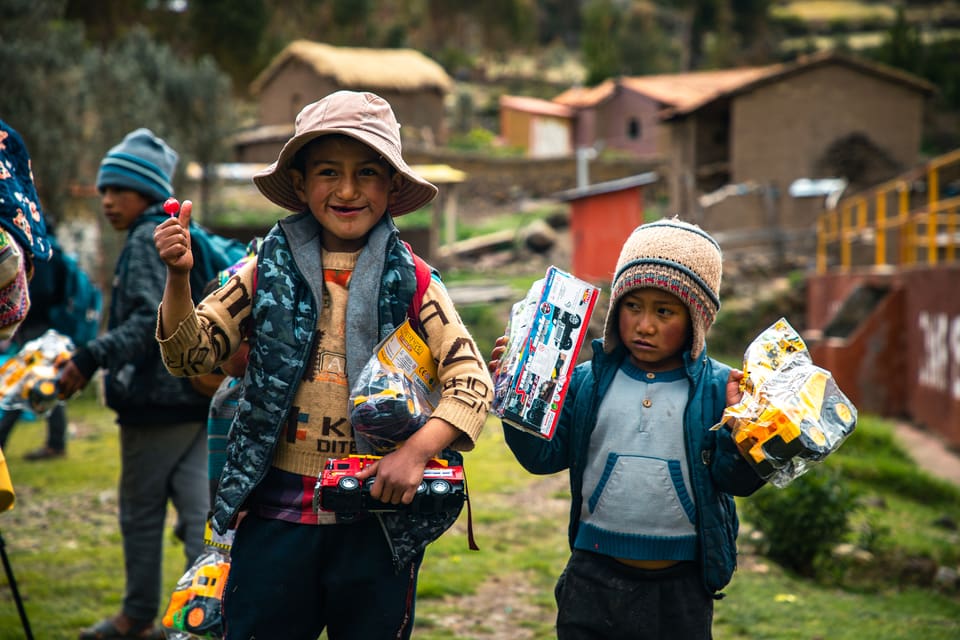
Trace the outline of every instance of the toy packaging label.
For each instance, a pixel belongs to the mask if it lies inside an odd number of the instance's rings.
[[[729,427],[740,452],[763,478],[779,488],[784,487],[837,449],[856,427],[857,409],[837,386],[831,373],[815,365],[802,339],[783,317],[756,337],[746,350],[743,365],[744,376],[740,385],[743,395],[740,402],[726,408],[720,423],[713,428]]]
[[[227,552],[231,550],[235,533],[235,529],[229,529],[226,534],[221,535],[214,530],[209,519],[208,519],[205,526],[204,535],[204,545],[215,548]]]
[[[349,400],[350,419],[353,429],[379,452],[392,450],[424,424],[432,413],[439,399],[436,364],[428,346],[406,320],[379,344],[375,353],[367,362],[353,386]]]
[[[403,374],[424,398],[431,398],[437,382],[437,370],[429,348],[410,325],[409,320],[405,320],[393,333],[385,339],[377,352],[377,356],[384,367],[395,369]]]
[[[491,411],[509,425],[549,440],[553,437],[573,369],[576,363],[599,292],[598,288],[551,265],[543,278],[535,282],[525,298],[513,306],[507,329],[508,339],[499,370],[494,374],[494,397]]]

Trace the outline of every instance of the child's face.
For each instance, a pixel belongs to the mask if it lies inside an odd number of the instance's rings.
[[[657,288],[641,288],[627,293],[620,301],[618,309],[619,331],[620,339],[629,351],[632,364],[646,371],[653,372],[669,371],[683,365],[682,354],[690,339],[692,332],[692,326],[687,306],[675,295]]]
[[[378,153],[366,145],[348,136],[332,135],[322,137],[310,143],[304,151],[304,168],[302,173],[296,169],[290,169],[294,188],[299,197],[309,208],[324,230],[322,242],[325,250],[347,252],[359,250],[365,244],[368,233],[384,214],[398,190],[402,179]]]
[[[105,187],[101,196],[101,204],[103,213],[109,223],[115,230],[121,231],[128,229],[135,220],[148,208],[151,203],[145,196],[138,192],[130,189],[113,187]]]

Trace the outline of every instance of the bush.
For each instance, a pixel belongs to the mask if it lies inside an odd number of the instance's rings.
[[[744,515],[765,536],[760,546],[767,557],[788,569],[807,577],[815,576],[817,562],[828,557],[833,547],[844,540],[851,531],[850,517],[857,506],[856,495],[843,483],[839,473],[822,466],[815,466],[783,489],[767,486],[744,503]]]

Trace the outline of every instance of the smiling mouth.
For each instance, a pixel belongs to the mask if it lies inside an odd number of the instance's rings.
[[[343,215],[349,215],[357,213],[363,210],[363,207],[357,207],[335,206],[331,206],[331,209],[337,213]]]

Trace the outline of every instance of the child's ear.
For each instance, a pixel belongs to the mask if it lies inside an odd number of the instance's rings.
[[[288,171],[294,191],[302,203],[307,204],[307,198],[304,186],[305,182],[303,173],[296,169],[291,168]]]
[[[403,185],[404,179],[402,175],[397,172],[394,172],[391,178],[391,184],[388,196],[388,208],[394,204],[399,193]]]

